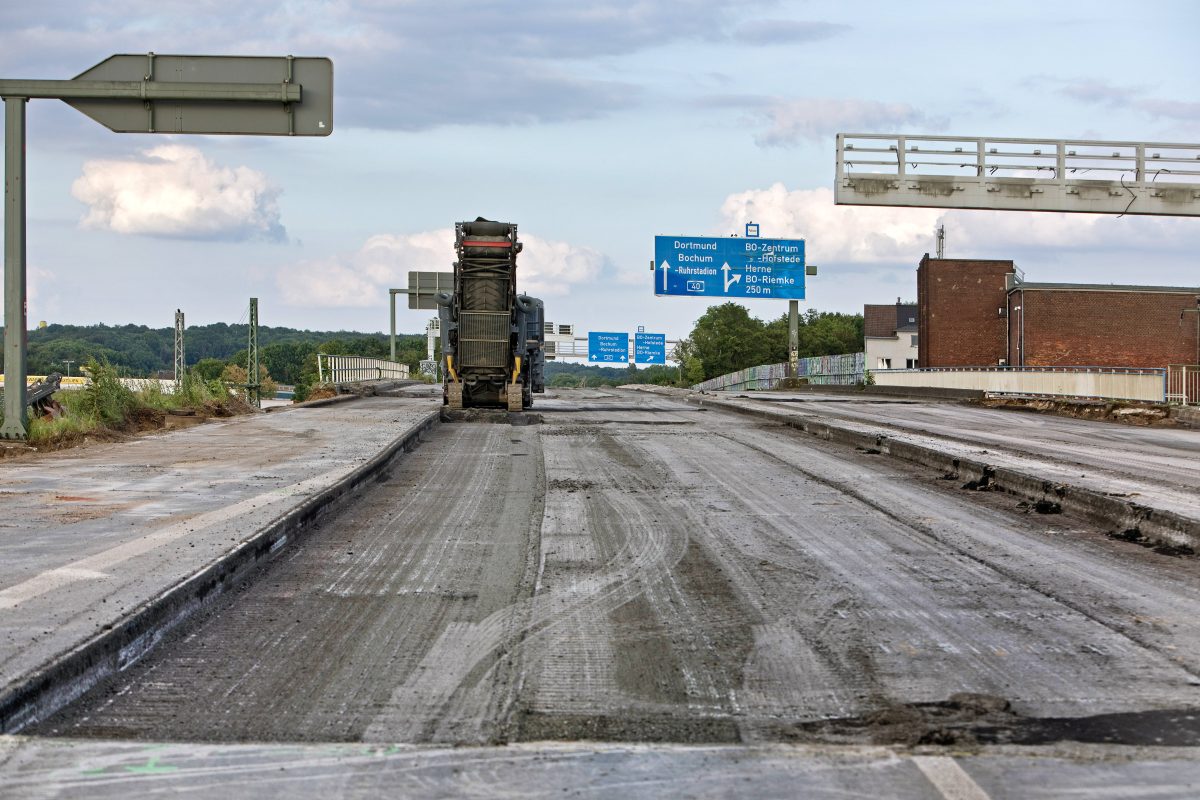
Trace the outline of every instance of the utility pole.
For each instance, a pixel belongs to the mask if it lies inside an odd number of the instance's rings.
[[[71,377],[71,364],[76,363],[75,360],[69,359],[64,359],[63,362],[67,368],[67,377]]]
[[[184,338],[184,313],[178,308],[175,313],[174,360],[174,388],[176,395],[182,391],[182,384],[185,367]]]
[[[799,325],[798,320],[798,300],[790,300],[788,316],[789,328],[789,351],[788,376],[792,378],[798,378]]]
[[[390,360],[394,362],[396,359],[396,294],[403,290],[393,289],[389,289],[390,315],[390,335],[389,339],[390,345]]]
[[[25,342],[26,332],[26,163],[25,146],[27,97],[5,95],[4,99],[5,117],[5,193],[4,250],[5,330],[4,341],[5,371],[4,422],[0,432],[0,439],[27,439],[26,413],[27,379]]]
[[[250,298],[249,313],[247,378],[247,400],[256,407],[261,408],[261,398],[260,393],[261,385],[259,380],[258,357],[258,298]]]

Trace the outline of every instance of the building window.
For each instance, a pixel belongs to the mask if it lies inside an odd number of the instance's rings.
[[[911,337],[911,347],[918,347],[918,335],[914,334]]]
[[[906,369],[916,369],[918,365],[917,359],[913,359],[909,358],[911,359],[906,359]]]
[[[879,361],[878,366],[879,369],[891,369],[891,358],[884,358],[880,357],[878,361]]]

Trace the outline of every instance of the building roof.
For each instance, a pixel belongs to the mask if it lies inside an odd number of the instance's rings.
[[[1066,283],[1044,282],[1040,283],[1028,282],[1016,282],[1009,291],[1021,290],[1099,291],[1116,292],[1156,293],[1200,295],[1200,287],[1181,287],[1134,285]]]
[[[890,338],[895,336],[897,331],[915,331],[917,327],[917,306],[913,304],[904,304],[898,303],[885,305],[869,304],[864,305],[864,336],[872,338]]]

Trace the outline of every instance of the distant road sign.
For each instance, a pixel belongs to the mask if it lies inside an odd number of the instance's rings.
[[[588,332],[588,343],[589,361],[604,363],[629,363],[629,333],[603,332]]]
[[[97,87],[98,96],[63,98],[68,104],[115,132],[328,136],[333,130],[333,67],[329,58],[131,54],[111,56],[64,84],[108,83],[107,87]],[[124,86],[129,86],[129,98],[119,96]]]
[[[665,364],[666,358],[666,343],[665,334],[659,334],[639,332],[635,334],[635,363],[656,364]]]
[[[805,241],[781,239],[655,236],[655,295],[788,299],[805,299]]]
[[[437,309],[436,294],[441,291],[454,292],[454,272],[432,272],[410,271],[408,275],[408,309]]]

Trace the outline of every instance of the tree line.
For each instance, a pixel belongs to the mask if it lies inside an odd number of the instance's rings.
[[[788,316],[765,321],[752,316],[744,306],[729,302],[710,307],[696,322],[689,336],[678,345],[679,366],[603,367],[561,362],[547,363],[547,382],[552,386],[592,386],[646,383],[665,385],[690,385],[747,367],[787,361],[788,353]],[[110,363],[121,372],[134,376],[148,376],[173,370],[174,329],[131,325],[116,326],[100,325],[83,326],[52,324],[28,332],[28,372],[35,375],[66,371],[66,359],[80,364],[91,358]],[[307,387],[317,381],[316,353],[389,358],[390,352],[387,335],[342,331],[312,331],[283,327],[259,326],[260,367],[277,383]],[[206,380],[219,378],[228,366],[247,367],[248,325],[213,324],[185,329],[185,350],[188,366]],[[857,352],[863,349],[863,315],[809,310],[799,316],[800,357]],[[397,335],[397,361],[408,364],[414,375],[427,350],[425,334]]]
[[[53,324],[28,331],[27,364],[28,374],[67,373],[67,361],[73,362],[71,369],[77,373],[80,365],[92,359],[110,364],[121,374],[141,378],[174,371],[174,327],[152,328],[142,325],[93,325],[85,326]],[[390,352],[388,336],[378,333],[371,334],[349,331],[310,331],[284,327],[260,326],[258,330],[260,369],[276,382],[306,388],[317,381],[317,353],[389,358]],[[228,366],[247,368],[249,326],[215,323],[203,326],[188,326],[185,331],[185,354],[188,367],[207,381],[221,377]],[[425,334],[397,335],[397,359],[415,371],[426,354]]]
[[[782,363],[788,360],[788,314],[767,322],[751,316],[745,307],[735,303],[727,302],[710,308],[698,319],[689,337],[680,343],[677,352],[681,365],[683,382],[689,385],[753,366]],[[862,315],[819,311],[811,308],[799,316],[799,358],[859,352],[864,348],[864,321]]]

